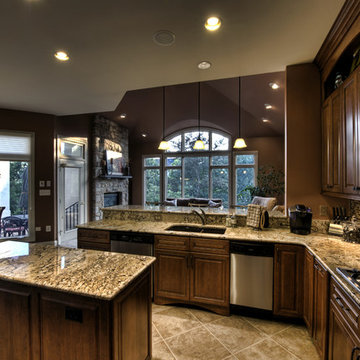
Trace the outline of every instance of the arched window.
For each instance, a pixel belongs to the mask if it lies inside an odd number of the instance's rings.
[[[207,129],[202,129],[199,136],[206,146],[204,150],[193,150],[194,143],[198,138],[199,133],[197,129],[187,129],[170,136],[166,139],[171,147],[163,155],[145,156],[143,161],[144,175],[144,203],[162,203],[166,200],[184,198],[196,199],[201,198],[216,200],[221,200],[223,206],[228,207],[232,205],[245,205],[249,197],[239,197],[237,193],[246,186],[255,184],[257,157],[255,152],[236,152],[236,162],[231,159],[231,136],[217,130]],[[249,171],[240,171],[238,157],[243,155],[255,160],[245,166],[254,168]],[[234,167],[230,166],[234,161]],[[232,185],[234,180],[236,185]]]

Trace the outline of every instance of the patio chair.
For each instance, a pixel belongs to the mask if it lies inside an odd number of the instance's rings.
[[[2,222],[3,222],[2,228],[3,226],[4,237],[8,236],[10,237],[14,236],[14,233],[17,233],[18,236],[22,236],[26,234],[27,227],[23,219],[20,218],[15,216],[10,216],[3,218]]]

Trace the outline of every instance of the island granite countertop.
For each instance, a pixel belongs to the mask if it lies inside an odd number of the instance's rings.
[[[68,248],[32,243],[27,243],[15,241],[0,242],[0,280],[10,281],[69,293],[107,300],[111,300],[123,290],[139,275],[144,271],[155,261],[155,257],[124,254],[90,250]]]
[[[273,242],[283,244],[293,244],[302,245],[309,249],[331,274],[347,291],[350,296],[360,305],[360,294],[342,278],[336,270],[337,267],[360,269],[360,244],[354,244],[343,241],[341,237],[333,236],[321,233],[312,233],[306,236],[290,233],[289,228],[283,229],[270,228],[260,231],[247,227],[226,228],[226,232],[222,234],[197,233],[189,232],[168,231],[167,228],[176,223],[163,222],[120,220],[114,220],[106,219],[87,223],[78,226],[78,228],[117,231],[134,232],[167,235],[186,236],[212,238],[222,240],[244,241]]]

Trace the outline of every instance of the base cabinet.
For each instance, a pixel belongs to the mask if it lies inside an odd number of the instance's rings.
[[[304,250],[303,246],[277,244],[275,246],[274,271],[274,315],[287,317],[300,318],[303,316],[303,278]]]
[[[229,242],[225,240],[220,240],[159,235],[155,237],[155,255],[157,259],[155,266],[155,288],[154,301],[158,304],[181,303],[195,304],[204,307],[220,314],[227,315],[229,314]]]
[[[335,279],[331,278],[330,285],[330,300],[329,323],[329,334],[328,357],[329,360],[357,360],[360,355],[360,307],[351,299],[337,282]]]
[[[111,251],[110,236],[110,232],[105,230],[86,229],[78,228],[78,248],[96,250]]]
[[[304,321],[310,335],[311,337],[313,333],[313,327],[314,305],[314,256],[309,250],[305,250],[304,259],[304,300],[303,315]]]
[[[151,359],[152,334],[151,327],[151,313],[150,270],[148,270],[111,301],[109,301],[26,286],[0,280],[0,360],[62,360],[66,359],[77,360],[146,360]]]
[[[314,293],[313,310],[313,340],[321,359],[325,360],[327,357],[328,313],[329,293],[329,275],[326,269],[315,259],[314,264],[314,288],[313,295]]]

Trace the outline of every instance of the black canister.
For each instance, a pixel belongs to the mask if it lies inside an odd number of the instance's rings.
[[[290,225],[290,231],[295,234],[306,235],[311,232],[312,214],[311,209],[301,204],[297,204],[297,205],[290,207],[288,213],[289,211]]]

